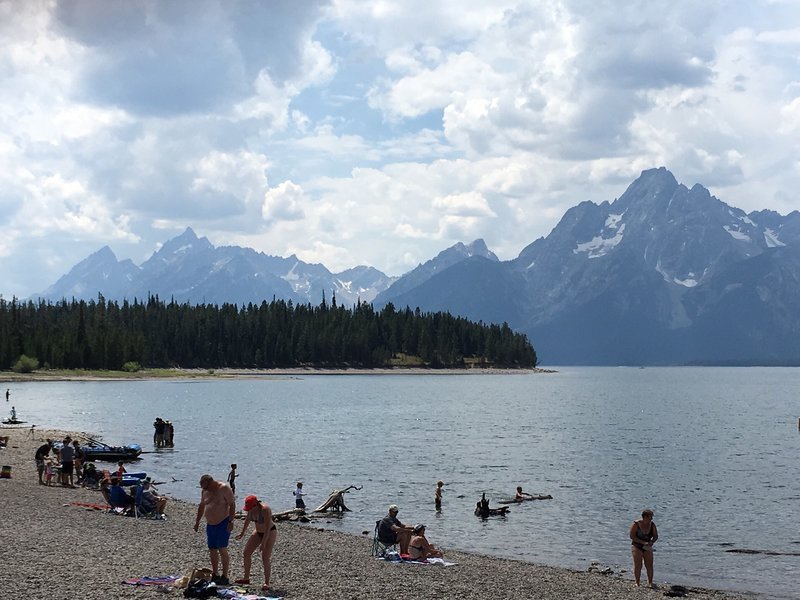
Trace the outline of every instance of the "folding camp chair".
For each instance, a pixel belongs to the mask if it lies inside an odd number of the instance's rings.
[[[377,520],[375,525],[374,534],[372,542],[371,555],[377,557],[383,557],[388,551],[397,551],[396,546],[396,542],[385,542],[379,539],[379,531],[381,520]]]
[[[143,497],[144,491],[144,487],[141,483],[137,485],[135,496],[134,511],[136,518],[143,518],[160,520],[164,518],[158,511],[156,505],[147,505]]]

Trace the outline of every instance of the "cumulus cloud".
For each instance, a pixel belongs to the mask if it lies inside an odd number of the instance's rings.
[[[277,221],[294,221],[303,218],[304,214],[303,206],[307,202],[303,189],[291,181],[286,181],[273,188],[272,188],[265,194],[262,206],[262,215],[265,221],[269,223]]]
[[[610,0],[393,1],[327,0],[255,2],[248,0],[107,0],[0,1],[0,216],[6,226],[0,245],[0,274],[5,296],[41,290],[88,253],[110,243],[119,256],[141,261],[167,237],[190,225],[217,244],[242,243],[273,254],[295,253],[341,271],[362,262],[398,275],[456,242],[482,238],[502,258],[511,258],[535,238],[548,233],[566,209],[580,201],[614,199],[644,169],[664,164],[685,184],[702,183],[723,200],[746,210],[771,208],[787,213],[796,206],[800,81],[797,76],[800,6],[790,2],[674,3],[667,0],[621,4]]]
[[[472,191],[460,194],[452,194],[442,197],[438,197],[433,199],[433,207],[440,210],[449,216],[460,217],[480,217],[495,216],[484,197],[480,193]]]

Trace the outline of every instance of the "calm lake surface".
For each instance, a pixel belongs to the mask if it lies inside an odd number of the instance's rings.
[[[800,368],[564,368],[553,374],[305,376],[295,378],[212,381],[37,382],[11,384],[12,399],[20,418],[40,426],[98,433],[109,443],[137,442],[152,451],[152,422],[157,415],[175,422],[177,448],[146,454],[136,467],[165,483],[159,491],[197,502],[199,478],[204,471],[224,480],[231,462],[239,463],[238,502],[253,492],[278,511],[293,507],[294,482],[303,480],[310,510],[322,503],[332,489],[355,484],[364,488],[345,495],[352,512],[324,526],[356,533],[372,529],[391,502],[399,505],[403,523],[426,523],[430,540],[442,546],[584,570],[593,559],[631,574],[628,528],[644,507],[653,507],[661,538],[656,546],[656,581],[756,592],[774,598],[796,598],[800,556],[728,553],[735,548],[800,554],[800,535],[795,520],[800,511],[798,399]],[[478,519],[472,512],[483,491],[495,503],[513,494],[516,484],[533,493],[552,494],[553,499],[513,506],[507,518]],[[433,496],[437,479],[446,481],[442,513],[434,511]]]

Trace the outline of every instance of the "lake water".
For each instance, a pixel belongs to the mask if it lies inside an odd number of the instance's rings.
[[[11,384],[13,402],[21,419],[47,427],[99,433],[110,443],[137,442],[152,451],[152,422],[157,415],[175,422],[177,448],[145,454],[137,467],[164,482],[160,491],[197,502],[199,476],[206,471],[223,480],[231,462],[239,463],[238,502],[253,492],[279,511],[293,507],[294,482],[303,480],[309,509],[323,502],[331,489],[354,484],[364,488],[345,495],[352,512],[323,525],[355,533],[371,530],[391,502],[399,505],[403,523],[425,522],[430,540],[443,546],[585,570],[593,559],[631,574],[628,528],[644,507],[653,507],[661,538],[656,546],[656,581],[756,592],[774,598],[795,598],[800,556],[727,553],[730,548],[800,553],[800,538],[795,519],[800,512],[798,405],[800,368],[565,368],[554,374],[306,376],[296,378],[213,381],[32,382]],[[553,499],[512,506],[509,516],[482,521],[471,513],[484,490],[492,502],[513,495],[516,484],[533,493],[552,494]],[[446,481],[443,512],[434,511],[433,496],[437,479]]]

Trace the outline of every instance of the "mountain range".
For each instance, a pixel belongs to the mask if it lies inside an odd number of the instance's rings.
[[[452,246],[401,277],[392,278],[371,267],[361,266],[339,273],[291,257],[273,257],[242,247],[215,247],[205,238],[198,238],[190,228],[165,244],[139,267],[129,260],[118,261],[108,246],[88,257],[37,297],[52,300],[67,298],[94,299],[100,293],[108,299],[159,297],[196,303],[255,302],[276,298],[318,304],[324,295],[347,305],[363,300],[379,308],[389,303],[430,311],[445,311],[479,321],[507,324],[529,336],[542,364],[625,365],[690,364],[800,364],[800,212],[784,216],[768,210],[746,213],[717,199],[699,184],[687,189],[664,167],[644,171],[617,200],[599,203],[584,201],[568,210],[550,234],[528,245],[512,260],[500,261],[481,240]]]

